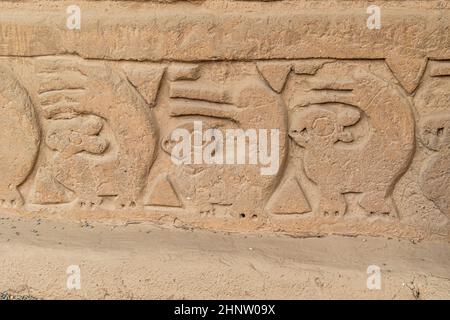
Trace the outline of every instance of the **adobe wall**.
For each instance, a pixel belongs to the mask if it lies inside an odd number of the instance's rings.
[[[238,1],[228,0],[180,1],[37,1],[0,2],[0,197],[4,212],[22,216],[74,220],[149,221],[180,227],[223,231],[285,233],[296,237],[335,234],[450,240],[450,3],[442,1],[378,1],[379,18],[365,1]],[[192,159],[180,152],[182,134],[187,133],[193,145]],[[230,134],[244,133],[242,150],[228,148]],[[80,7],[80,24],[76,27],[75,11],[67,10],[71,4]]]

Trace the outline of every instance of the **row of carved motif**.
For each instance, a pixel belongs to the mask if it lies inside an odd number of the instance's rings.
[[[282,214],[311,212],[311,205],[298,178],[285,171],[292,161],[303,168],[306,177],[320,189],[319,211],[325,214],[344,214],[347,209],[345,193],[361,193],[359,205],[369,213],[396,215],[392,194],[396,183],[407,170],[414,156],[416,146],[414,109],[420,109],[419,140],[434,153],[425,164],[419,179],[424,193],[443,213],[450,214],[450,157],[450,107],[444,104],[420,107],[434,99],[438,104],[448,98],[449,66],[444,62],[430,62],[426,82],[433,83],[433,89],[423,83],[416,92],[413,105],[409,94],[398,83],[384,63],[377,61],[345,61],[322,59],[254,63],[156,64],[89,62],[74,57],[47,57],[30,59],[34,81],[17,80],[22,77],[17,67],[1,66],[0,98],[3,126],[1,137],[2,153],[0,196],[4,205],[19,206],[25,203],[19,188],[32,174],[34,179],[30,203],[47,205],[73,202],[91,208],[112,200],[117,208],[140,206],[188,207],[203,212],[212,212],[219,207],[234,217],[245,211],[251,216],[263,212]],[[192,130],[192,122],[201,118],[209,128],[278,129],[281,134],[279,146],[280,169],[275,176],[260,176],[258,166],[244,165],[197,165],[175,166],[168,161],[173,145],[170,133],[177,128]],[[289,148],[293,152],[298,149],[301,159],[290,156]]]

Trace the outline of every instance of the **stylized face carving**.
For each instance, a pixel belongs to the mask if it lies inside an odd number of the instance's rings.
[[[103,128],[103,124],[100,119],[94,116],[90,116],[88,117],[80,118],[80,117],[67,120],[55,120],[50,126],[50,128],[46,138],[46,144],[53,150],[70,155],[85,151],[94,154],[101,154],[108,148],[108,142],[98,135]]]
[[[352,109],[337,111],[322,105],[312,105],[295,112],[292,118],[289,132],[289,136],[299,145],[305,148],[307,144],[313,144],[334,143],[337,141],[352,142],[351,134],[344,131],[345,127],[355,124],[360,120],[361,116],[360,112]]]

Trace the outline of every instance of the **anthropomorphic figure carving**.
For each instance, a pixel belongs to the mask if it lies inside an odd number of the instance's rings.
[[[6,69],[2,67],[0,69],[0,204],[9,207],[22,206],[24,201],[17,187],[23,183],[33,168],[38,153],[40,141],[40,129],[34,112],[34,108],[28,94],[15,77]]]
[[[296,94],[298,98],[293,100],[289,134],[296,144],[304,149],[304,166],[307,177],[318,185],[321,194],[319,210],[325,214],[344,214],[347,206],[344,196],[345,193],[362,193],[359,204],[369,212],[386,214],[396,212],[391,196],[394,185],[398,179],[405,171],[409,164],[414,147],[414,121],[408,101],[397,88],[378,77],[362,66],[353,65],[347,66],[343,63],[325,65],[317,75],[305,81],[305,90]],[[362,120],[363,116],[367,119],[368,126],[361,141],[355,142],[348,128]]]
[[[107,64],[86,62],[80,59],[62,57],[37,59],[36,66],[40,79],[38,92],[43,114],[48,120],[50,131],[47,135],[47,144],[58,153],[55,159],[58,180],[68,188],[73,187],[77,197],[82,201],[89,191],[91,199],[101,195],[100,185],[108,185],[115,198],[116,205],[120,208],[136,205],[143,188],[146,184],[147,176],[155,158],[155,149],[157,141],[157,130],[152,113],[144,99],[130,83],[122,72]],[[99,157],[106,148],[106,141],[98,135],[104,123],[110,129],[111,147],[115,150],[113,159]],[[94,117],[86,119],[87,114]]]
[[[444,213],[450,216],[450,112],[439,112],[430,115],[424,118],[420,126],[421,136],[423,142],[428,149],[436,152],[425,164],[422,169],[420,177],[420,183],[423,191],[426,197],[435,203],[438,208]]]

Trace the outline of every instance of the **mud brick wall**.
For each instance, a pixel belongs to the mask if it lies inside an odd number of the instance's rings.
[[[417,239],[450,239],[450,4],[444,1],[377,1],[378,13],[365,1],[247,1],[227,0],[181,1],[36,1],[0,2],[0,197],[4,212],[31,217],[117,221],[150,221],[179,227],[244,232],[275,232],[298,236],[314,236],[327,234],[368,235]],[[250,153],[243,163],[176,163],[173,156],[178,144],[172,132],[180,129],[194,136],[200,123],[202,130],[214,129],[221,134],[230,129],[254,130],[257,134],[277,131],[269,147],[277,158],[275,171],[262,175],[266,163],[250,161]],[[78,25],[68,26],[75,13],[71,4],[79,7]],[[209,149],[212,156],[217,156],[218,149]],[[202,151],[209,145],[201,140]]]

